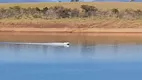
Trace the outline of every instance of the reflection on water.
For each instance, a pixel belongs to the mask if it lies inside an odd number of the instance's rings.
[[[21,62],[19,61],[26,62],[40,62],[63,61],[72,61],[76,60],[81,61],[87,60],[96,61],[96,60],[101,61],[113,60],[114,61],[142,61],[141,57],[142,55],[142,45],[136,44],[104,44],[90,45],[72,45],[69,47],[56,46],[34,45],[27,45],[15,44],[17,45],[11,44],[1,44],[0,47],[0,52],[1,50],[0,56],[0,60],[2,61],[6,61],[10,62],[12,61]]]
[[[142,79],[141,74],[142,76],[142,45],[140,44],[106,44],[86,45],[80,45],[82,44],[76,45],[72,45],[71,43],[70,47],[52,46],[47,46],[37,45],[39,46],[31,45],[23,45],[5,44],[1,44],[0,47],[0,80],[105,80],[103,79],[110,80],[140,80]]]
[[[18,61],[27,62],[42,62],[59,61],[68,61],[68,60],[72,61],[76,60],[80,61],[85,60],[90,60],[94,61],[98,60],[100,61],[105,60],[105,61],[109,60],[122,61],[136,61],[134,60],[142,61],[141,57],[142,55],[142,45],[134,44],[105,44],[107,45],[100,44],[88,46],[86,45],[71,45],[70,47],[54,46],[45,46],[39,45],[41,46],[31,45],[24,45],[18,44],[20,45],[8,44],[4,44],[0,45],[0,52],[1,50],[0,56],[0,60],[2,61],[6,61],[10,62],[13,61],[20,62]]]

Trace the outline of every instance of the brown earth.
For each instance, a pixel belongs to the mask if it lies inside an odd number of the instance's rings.
[[[72,29],[58,28],[1,28],[0,35],[0,41],[5,41],[27,42],[64,42],[68,41],[75,44],[89,44],[106,43],[142,43],[142,30],[138,29],[105,29],[97,29],[97,28],[77,30],[76,27],[74,31]]]
[[[88,22],[76,23],[71,22],[69,23],[57,23],[51,22],[53,23],[47,23],[43,24],[42,21],[40,24],[34,23],[0,23],[0,41],[7,41],[26,42],[54,42],[58,41],[63,42],[68,41],[76,44],[77,43],[89,44],[104,43],[119,43],[117,42],[124,43],[142,43],[142,24],[140,23],[136,23],[132,21],[131,20],[131,24],[129,24],[126,22],[124,23],[123,21],[118,23],[117,21],[109,21],[107,22],[100,22],[86,23]],[[117,24],[119,25],[116,25]],[[95,25],[97,26],[94,26]],[[121,27],[118,27],[119,26]],[[124,26],[126,27],[123,27]]]
[[[105,29],[112,28],[142,28],[142,20],[129,20],[113,19],[96,20],[90,19],[83,19],[85,20],[81,19],[82,20],[76,19],[62,19],[64,20],[59,21],[61,20],[57,21],[59,20],[52,20],[54,21],[50,20],[49,21],[47,20],[40,20],[38,21],[34,20],[36,21],[32,20],[34,21],[30,20],[20,20],[14,21],[16,20],[11,20],[1,21],[0,19],[0,28],[4,27],[4,28],[8,27],[9,28],[86,28],[84,29],[89,28],[107,28]]]

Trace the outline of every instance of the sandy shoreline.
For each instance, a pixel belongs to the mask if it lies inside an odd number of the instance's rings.
[[[96,29],[98,28],[79,29],[61,28],[60,29],[52,28],[0,28],[0,41],[3,42],[63,42],[68,41],[75,44],[80,44],[78,43],[85,44],[108,43],[142,43],[142,29],[109,29]]]
[[[105,20],[103,21],[86,19],[85,21],[80,21],[79,23],[79,20],[75,21],[71,19],[72,20],[66,21],[68,20],[62,20],[58,22],[54,21],[49,21],[41,20],[37,21],[38,23],[26,20],[26,22],[25,22],[22,20],[21,20],[14,22],[16,20],[6,21],[1,21],[0,26],[0,41],[3,42],[64,42],[68,41],[75,44],[87,44],[106,43],[142,43],[142,25],[141,21],[118,20],[108,20],[110,21]]]
[[[135,33],[133,34],[137,33],[141,34],[142,32],[142,28],[0,28],[0,31],[3,32],[32,32],[47,33],[125,33],[129,34],[130,33]]]

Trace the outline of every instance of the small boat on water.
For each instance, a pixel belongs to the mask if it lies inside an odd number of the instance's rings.
[[[69,42],[57,43],[58,42],[54,43],[44,43],[44,45],[57,46],[62,46],[69,47]]]
[[[18,42],[0,42],[0,44],[15,44],[19,45],[17,44],[26,45],[41,45],[54,46],[60,46],[69,47],[70,43],[69,45],[69,42],[57,42],[45,43],[30,43]]]

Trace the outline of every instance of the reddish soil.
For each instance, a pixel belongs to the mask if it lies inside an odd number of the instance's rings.
[[[56,23],[34,24],[30,23],[26,24],[22,23],[7,23],[9,24],[0,23],[0,41],[11,41],[34,42],[43,42],[64,41],[62,42],[67,41],[74,43],[83,43],[87,44],[98,43],[110,43],[114,42],[129,43],[127,42],[136,43],[142,43],[142,30],[140,26],[133,28],[132,25],[130,27],[124,28],[115,28],[117,27],[111,28],[110,23],[98,24],[100,23],[84,24],[78,24],[60,23]],[[105,27],[101,27],[101,25],[105,25]],[[112,26],[114,26],[113,23]]]

